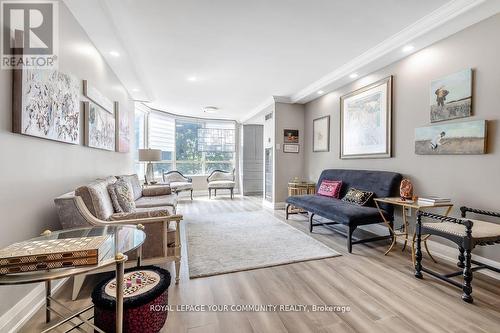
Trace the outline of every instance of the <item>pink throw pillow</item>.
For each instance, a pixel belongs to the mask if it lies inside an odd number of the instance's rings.
[[[323,180],[318,190],[317,194],[320,195],[335,198],[339,198],[340,191],[342,186],[342,181],[327,180]]]

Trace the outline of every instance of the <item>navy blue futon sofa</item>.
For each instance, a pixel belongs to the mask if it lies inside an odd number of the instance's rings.
[[[286,220],[291,213],[288,208],[292,205],[309,212],[310,233],[314,226],[340,224],[345,225],[349,228],[346,234],[348,252],[351,253],[353,244],[364,243],[384,239],[391,238],[391,235],[358,240],[353,241],[352,236],[358,226],[379,223],[383,222],[379,212],[372,201],[369,205],[361,206],[340,200],[318,195],[289,196],[286,201]],[[327,169],[322,172],[317,184],[318,188],[324,179],[331,180],[339,180],[343,182],[339,198],[343,198],[349,188],[355,188],[361,190],[374,192],[374,198],[398,196],[399,188],[402,178],[401,174],[392,172],[382,171]],[[380,208],[388,221],[393,225],[393,206],[385,204],[380,204]],[[313,219],[314,215],[317,215],[332,221],[328,222],[313,224]],[[334,230],[340,233],[340,230],[336,229]]]

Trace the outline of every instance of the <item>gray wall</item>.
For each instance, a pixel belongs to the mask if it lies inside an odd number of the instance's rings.
[[[500,13],[404,59],[338,90],[306,104],[306,158],[305,169],[307,177],[315,181],[324,168],[342,168],[388,170],[400,172],[410,178],[414,183],[417,195],[429,195],[450,196],[456,205],[453,214],[458,214],[458,206],[463,205],[499,211],[500,165],[500,137],[498,133],[498,120],[500,112],[500,69],[499,62],[500,46],[498,33],[500,32]],[[429,85],[432,80],[468,67],[474,69],[473,100],[473,118],[458,120],[485,119],[490,120],[488,128],[488,154],[473,156],[422,156],[414,154],[414,131],[416,127],[429,125]],[[339,159],[340,96],[389,75],[393,75],[393,159],[345,160]],[[320,153],[312,153],[312,120],[323,115],[331,115],[330,152]],[[497,247],[479,248],[475,252],[492,259],[500,260],[500,254]]]
[[[281,103],[277,102],[275,105],[275,140],[276,144],[280,144],[280,149],[275,149],[275,188],[274,203],[284,203],[289,194],[287,188],[289,180],[295,177],[303,178],[304,172],[304,139],[305,135],[304,128],[304,105]],[[283,152],[284,134],[284,129],[295,129],[299,130],[299,153],[287,153]]]
[[[39,235],[44,229],[60,229],[53,202],[53,198],[97,177],[132,172],[132,155],[105,151],[88,148],[81,145],[72,145],[11,133],[11,113],[12,71],[0,70],[0,149],[2,161],[0,165],[0,248],[11,243]],[[133,104],[120,82],[93,46],[85,33],[61,1],[59,6],[60,54],[60,71],[72,74],[81,80],[88,79],[104,94],[111,99],[120,102],[120,107],[129,111],[131,125],[133,125]],[[22,298],[34,285],[25,286],[0,287],[0,316]],[[81,139],[83,144],[83,111],[82,113]]]

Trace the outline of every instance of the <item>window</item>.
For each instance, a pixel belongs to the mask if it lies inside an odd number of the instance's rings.
[[[154,162],[154,168],[155,178],[161,179],[163,171],[177,170],[186,175],[206,175],[217,169],[231,172],[235,163],[235,140],[235,123],[231,121],[209,121],[198,119],[189,119],[177,117],[166,113],[152,110],[140,103],[136,108],[135,125],[136,149],[134,156],[137,162],[138,158],[137,149],[144,148],[160,149],[162,153],[162,161]],[[144,175],[144,164],[136,162],[136,173]],[[142,109],[150,111],[144,113]]]
[[[154,170],[155,178],[161,178],[164,171],[167,172],[174,169],[173,160],[175,144],[175,121],[169,114],[154,111],[149,114],[149,148],[156,149],[160,149],[162,152],[162,161],[154,163]]]

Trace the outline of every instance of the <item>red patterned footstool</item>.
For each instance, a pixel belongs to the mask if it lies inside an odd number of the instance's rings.
[[[168,311],[167,307],[168,303],[168,288],[171,281],[171,277],[169,272],[156,266],[144,266],[127,269],[124,276],[124,304],[123,331],[130,333],[154,333],[159,332],[164,325],[167,318]],[[106,332],[115,332],[116,279],[112,278],[101,282],[96,286],[92,293],[92,300],[94,304],[94,324],[98,327]]]

